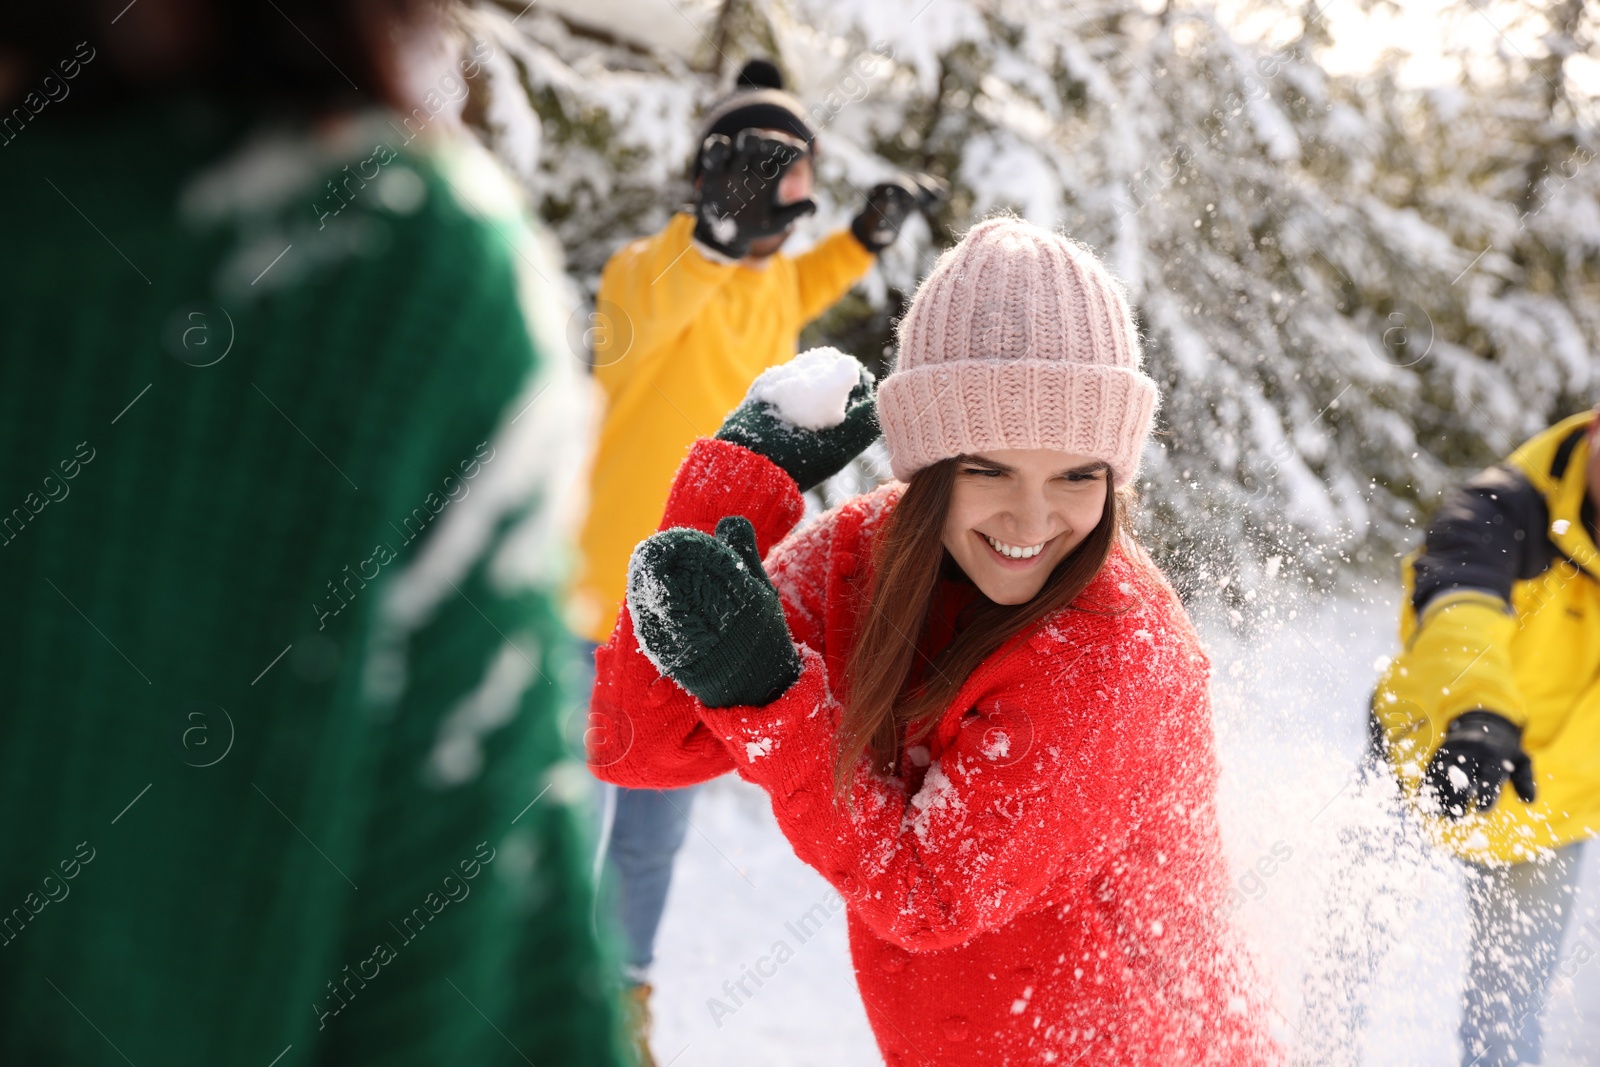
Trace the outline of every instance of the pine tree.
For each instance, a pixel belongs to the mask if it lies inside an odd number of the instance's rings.
[[[600,27],[584,23],[581,4],[480,6],[470,21],[500,44],[487,95],[522,99],[474,109],[490,140],[525,158],[529,139],[539,144],[528,185],[566,249],[574,281],[592,298],[602,262],[626,240],[658,228],[690,195],[687,172],[697,120],[748,56],[773,55],[822,128],[817,216],[807,221],[796,245],[848,221],[871,183],[898,169],[930,171],[951,181],[954,195],[928,227],[912,226],[863,288],[808,329],[804,343],[836,343],[881,369],[892,352],[892,324],[939,250],[985,213],[1010,209],[1085,241],[1127,282],[1165,402],[1139,486],[1145,536],[1187,589],[1251,586],[1274,556],[1319,586],[1368,569],[1387,574],[1444,488],[1593,398],[1600,323],[1600,173],[1593,103],[1573,90],[1566,65],[1588,40],[1583,0],[1562,0],[1522,16],[1548,29],[1541,54],[1470,65],[1456,86],[1406,88],[1388,65],[1360,78],[1328,74],[1317,59],[1328,38],[1319,8],[1268,1],[1281,26],[1275,41],[1246,44],[1206,6],[1147,8],[1132,2],[733,0],[695,6],[636,0],[637,18]],[[845,476],[833,494],[882,474],[869,464]]]

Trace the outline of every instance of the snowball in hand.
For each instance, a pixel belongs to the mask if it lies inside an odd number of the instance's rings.
[[[792,478],[801,492],[809,491],[842,469],[879,434],[871,377],[854,358],[830,348],[812,349],[757,377],[744,401],[725,419],[716,436],[720,440],[733,443],[773,462]]]
[[[752,384],[748,396],[770,405],[778,416],[793,426],[814,431],[836,426],[844,421],[849,393],[860,383],[864,374],[870,382],[871,376],[854,357],[831,347],[819,347],[805,351],[788,362],[763,372]]]

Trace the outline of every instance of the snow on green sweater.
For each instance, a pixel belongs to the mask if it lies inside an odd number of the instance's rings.
[[[372,114],[312,134],[260,129],[217,107],[192,103],[82,122],[39,122],[0,154],[0,577],[0,1062],[65,1065],[606,1064],[621,1062],[608,971],[594,938],[579,816],[582,770],[567,759],[559,725],[577,702],[552,593],[563,562],[556,531],[583,426],[580,377],[550,342],[557,274],[505,182],[481,150],[455,140],[412,141],[401,124]]]

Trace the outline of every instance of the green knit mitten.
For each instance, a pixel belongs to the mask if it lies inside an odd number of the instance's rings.
[[[719,521],[714,538],[690,528],[672,528],[655,534],[637,546],[630,561],[627,600],[641,648],[659,670],[708,707],[762,706],[778,698],[801,676],[801,662],[789,634],[778,594],[765,574],[749,519],[730,515]]]
[[[743,402],[726,419],[715,436],[753,451],[782,467],[805,493],[838,472],[879,435],[872,375],[853,358],[832,348],[815,348],[763,374],[756,380]]]

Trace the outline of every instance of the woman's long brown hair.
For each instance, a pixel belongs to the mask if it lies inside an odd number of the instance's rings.
[[[910,744],[932,731],[949,701],[974,670],[1009,639],[1074,601],[1103,567],[1117,536],[1123,506],[1108,470],[1105,505],[1099,522],[1070,554],[1058,564],[1038,594],[1021,605],[1000,605],[981,597],[955,638],[928,666],[922,683],[907,694],[945,556],[943,529],[959,466],[967,457],[943,460],[914,474],[874,543],[871,585],[848,662],[846,696],[834,768],[836,793],[846,796],[858,761],[867,752],[876,772],[895,774],[908,726]]]

